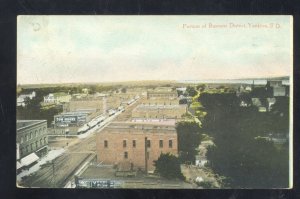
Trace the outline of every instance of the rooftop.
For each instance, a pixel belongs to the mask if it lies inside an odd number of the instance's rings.
[[[45,120],[17,120],[16,127],[17,125],[17,130],[20,130],[24,128],[38,124],[45,122],[47,121]]]
[[[108,126],[105,128],[120,129],[143,129],[147,130],[157,129],[161,129],[174,131],[175,129],[175,121],[174,123],[162,122],[113,122]]]
[[[136,118],[138,119],[133,119],[131,122],[131,123],[140,124],[161,125],[159,126],[166,125],[171,126],[175,126],[176,122],[176,120],[174,119],[166,119],[162,120],[158,119],[152,119]]]
[[[87,115],[91,113],[90,111],[77,111],[75,112],[64,112],[56,115]]]
[[[172,90],[172,88],[168,87],[157,87],[159,88],[152,89],[148,89],[148,92],[155,93],[161,93],[162,91],[162,93],[166,92],[170,93],[171,92],[177,93],[176,90]]]
[[[183,108],[187,106],[185,105],[174,104],[172,105],[160,105],[162,104],[158,105],[150,104],[151,105],[147,104],[140,104],[142,105],[138,105],[135,109],[136,110],[148,110],[152,109],[150,110],[157,109],[172,109]]]

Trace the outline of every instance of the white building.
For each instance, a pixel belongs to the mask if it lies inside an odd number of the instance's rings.
[[[179,87],[181,88],[176,88],[177,91],[182,91],[184,93],[186,91],[186,87]]]
[[[276,97],[282,96],[286,96],[286,88],[283,86],[277,86],[273,87],[273,96]]]
[[[66,103],[70,101],[71,97],[72,96],[64,93],[50,93],[49,95],[45,96],[44,97],[44,103],[55,104],[62,103]]]
[[[20,95],[17,99],[17,106],[23,106],[23,108],[26,104],[25,103],[25,99],[27,98],[31,100],[35,97],[36,97],[36,93],[34,90],[32,93],[28,94],[24,94]]]

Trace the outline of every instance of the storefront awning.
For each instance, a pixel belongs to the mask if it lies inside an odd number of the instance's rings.
[[[32,153],[28,155],[20,160],[21,167],[30,165],[31,164],[39,159],[39,157],[34,153]]]

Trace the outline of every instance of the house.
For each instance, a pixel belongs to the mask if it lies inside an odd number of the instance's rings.
[[[273,89],[273,96],[275,97],[286,96],[287,95],[286,88],[283,86],[274,86]]]
[[[23,107],[27,104],[25,103],[26,99],[25,101],[26,98],[32,100],[35,96],[36,98],[36,93],[34,90],[32,93],[26,94],[21,94],[17,99],[17,106],[23,106]]]
[[[50,93],[49,95],[45,96],[44,97],[44,103],[47,104],[47,103],[51,104],[55,104],[68,103],[70,101],[71,97],[71,95],[61,92],[57,93]]]
[[[252,90],[251,86],[246,86],[245,91],[252,91]]]
[[[252,105],[257,107],[262,106],[262,104],[260,98],[251,98],[252,104]]]
[[[83,90],[82,88],[82,93],[87,94],[89,94],[89,89],[88,88],[84,88]]]

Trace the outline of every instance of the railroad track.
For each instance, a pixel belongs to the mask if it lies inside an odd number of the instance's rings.
[[[80,142],[77,143],[68,147],[67,151],[47,165],[42,166],[39,170],[30,176],[25,177],[20,184],[20,186],[29,187],[39,187],[44,188],[59,187],[63,187],[67,180],[71,178],[74,174],[78,168],[90,155],[95,153],[96,149],[96,134],[92,134],[84,139],[80,139]],[[114,119],[114,121],[128,121],[131,117],[131,113],[134,108],[141,103],[139,99],[139,101],[129,107],[121,114]]]
[[[54,167],[54,173],[53,171],[53,167],[52,163],[46,165],[41,168],[31,176],[26,177],[21,183],[20,186],[31,187],[59,187],[63,186],[67,179],[75,172],[79,165],[80,165],[96,150],[95,135],[92,136],[82,140],[81,142],[69,147],[67,151],[53,161]]]

